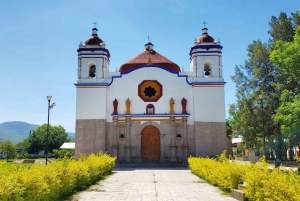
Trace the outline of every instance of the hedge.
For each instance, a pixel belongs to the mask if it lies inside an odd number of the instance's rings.
[[[76,189],[85,187],[90,185],[101,179],[102,177],[111,173],[115,165],[116,158],[108,155],[108,154],[99,153],[97,154],[92,154],[87,157],[83,155],[78,161],[72,160],[65,160],[59,161],[46,165],[37,164],[29,168],[19,168],[12,171],[6,171],[1,169],[1,162],[0,165],[0,201],[23,201],[28,200],[37,201],[41,200],[45,201],[50,200],[57,200],[62,197],[72,194]]]
[[[284,171],[277,168],[272,170],[268,169],[268,165],[262,157],[260,162],[255,164],[239,164],[234,162],[230,162],[226,157],[225,151],[221,156],[215,159],[205,158],[189,157],[188,162],[191,172],[196,175],[214,185],[220,187],[226,191],[230,192],[230,189],[237,189],[239,184],[245,183],[246,188],[242,189],[249,201],[279,201],[283,200],[296,201],[300,201],[300,195],[299,191],[300,183],[300,175],[292,171]]]

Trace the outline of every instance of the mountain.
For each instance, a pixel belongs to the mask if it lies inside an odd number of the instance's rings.
[[[72,132],[68,132],[68,137],[72,139],[73,140],[75,140],[75,133]]]
[[[10,140],[15,144],[22,141],[27,138],[29,137],[30,130],[35,130],[39,125],[32,124],[24,122],[18,121],[14,121],[10,122],[5,122],[0,124],[0,141],[3,140]],[[68,136],[74,140],[75,138],[75,133],[69,132],[68,131]]]
[[[24,136],[26,139],[29,135],[30,130],[34,130],[40,125],[30,124],[25,122],[17,121],[13,121],[11,122],[5,122],[0,124],[0,130],[3,131],[3,130],[6,131],[11,132],[15,134],[20,136]]]
[[[28,137],[30,132],[30,130],[35,130],[39,125],[30,124],[25,122],[15,121],[11,121],[13,122],[5,122],[0,124],[0,138],[2,138],[4,140],[10,140],[14,143],[17,143],[22,141]]]

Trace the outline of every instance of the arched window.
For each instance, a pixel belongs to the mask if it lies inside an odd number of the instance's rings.
[[[146,114],[155,114],[155,108],[153,104],[148,104],[146,107]]]
[[[210,77],[211,75],[211,63],[207,62],[204,64],[204,77]]]
[[[89,68],[89,77],[94,78],[96,77],[96,66],[95,65],[91,65]]]

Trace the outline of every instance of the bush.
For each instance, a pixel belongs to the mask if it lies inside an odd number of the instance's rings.
[[[295,172],[289,171],[284,171],[277,168],[270,170],[268,169],[268,165],[265,161],[261,160],[259,164],[253,166],[251,170],[246,173],[245,178],[245,182],[247,182],[246,188],[243,190],[245,194],[249,199],[250,201],[255,200],[267,200],[265,201],[282,200],[296,201],[300,200],[300,195],[298,191],[300,184],[300,178]]]
[[[212,184],[220,187],[226,191],[230,192],[230,189],[239,187],[238,186],[238,184],[243,183],[243,179],[245,171],[245,169],[239,168],[241,166],[235,163],[230,163],[229,159],[226,158],[226,152],[223,152],[217,159],[203,158],[189,157],[188,160],[189,166],[192,172],[193,173],[198,176],[206,180],[210,183]]]
[[[60,198],[73,193],[76,189],[88,186],[97,181],[102,177],[111,173],[115,164],[116,158],[102,153],[97,154],[92,154],[88,157],[84,156],[78,161],[67,159],[52,163],[47,166],[38,164],[33,166],[30,168],[23,168],[2,174],[0,178],[0,200],[6,201],[13,200],[18,201],[33,200],[31,201],[41,200],[45,201],[50,200],[57,200]]]
[[[74,159],[75,154],[74,150],[70,150],[64,149],[60,150],[54,149],[53,152],[53,156],[54,158],[65,159]]]
[[[298,157],[295,158],[298,163],[298,174],[300,174],[300,158]]]
[[[19,154],[25,158],[28,158],[29,156],[29,154],[25,151],[23,151]]]
[[[261,158],[260,162],[256,164],[238,164],[234,162],[231,163],[225,156],[225,152],[221,156],[216,159],[189,157],[188,161],[191,172],[212,184],[220,187],[227,191],[231,189],[237,189],[239,183],[246,182],[246,187],[242,189],[246,197],[251,201],[268,201],[279,200],[300,201],[300,194],[297,192],[300,185],[300,176],[296,172],[288,171],[283,171],[277,168],[273,170],[269,170],[264,158]]]

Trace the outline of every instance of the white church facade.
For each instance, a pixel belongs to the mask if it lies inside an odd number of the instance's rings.
[[[76,84],[76,124],[75,157],[92,153],[105,152],[117,157],[118,162],[144,162],[148,161],[171,162],[185,162],[188,156],[215,156],[220,154],[227,148],[226,129],[224,82],[222,71],[222,47],[219,41],[216,41],[207,33],[208,29],[204,27],[202,35],[195,41],[189,52],[190,60],[190,68],[188,72],[182,72],[178,65],[156,52],[152,43],[148,42],[145,46],[145,50],[132,59],[120,66],[118,72],[111,72],[109,68],[110,54],[104,42],[98,36],[96,27],[92,31],[92,36],[78,46],[78,78]]]

